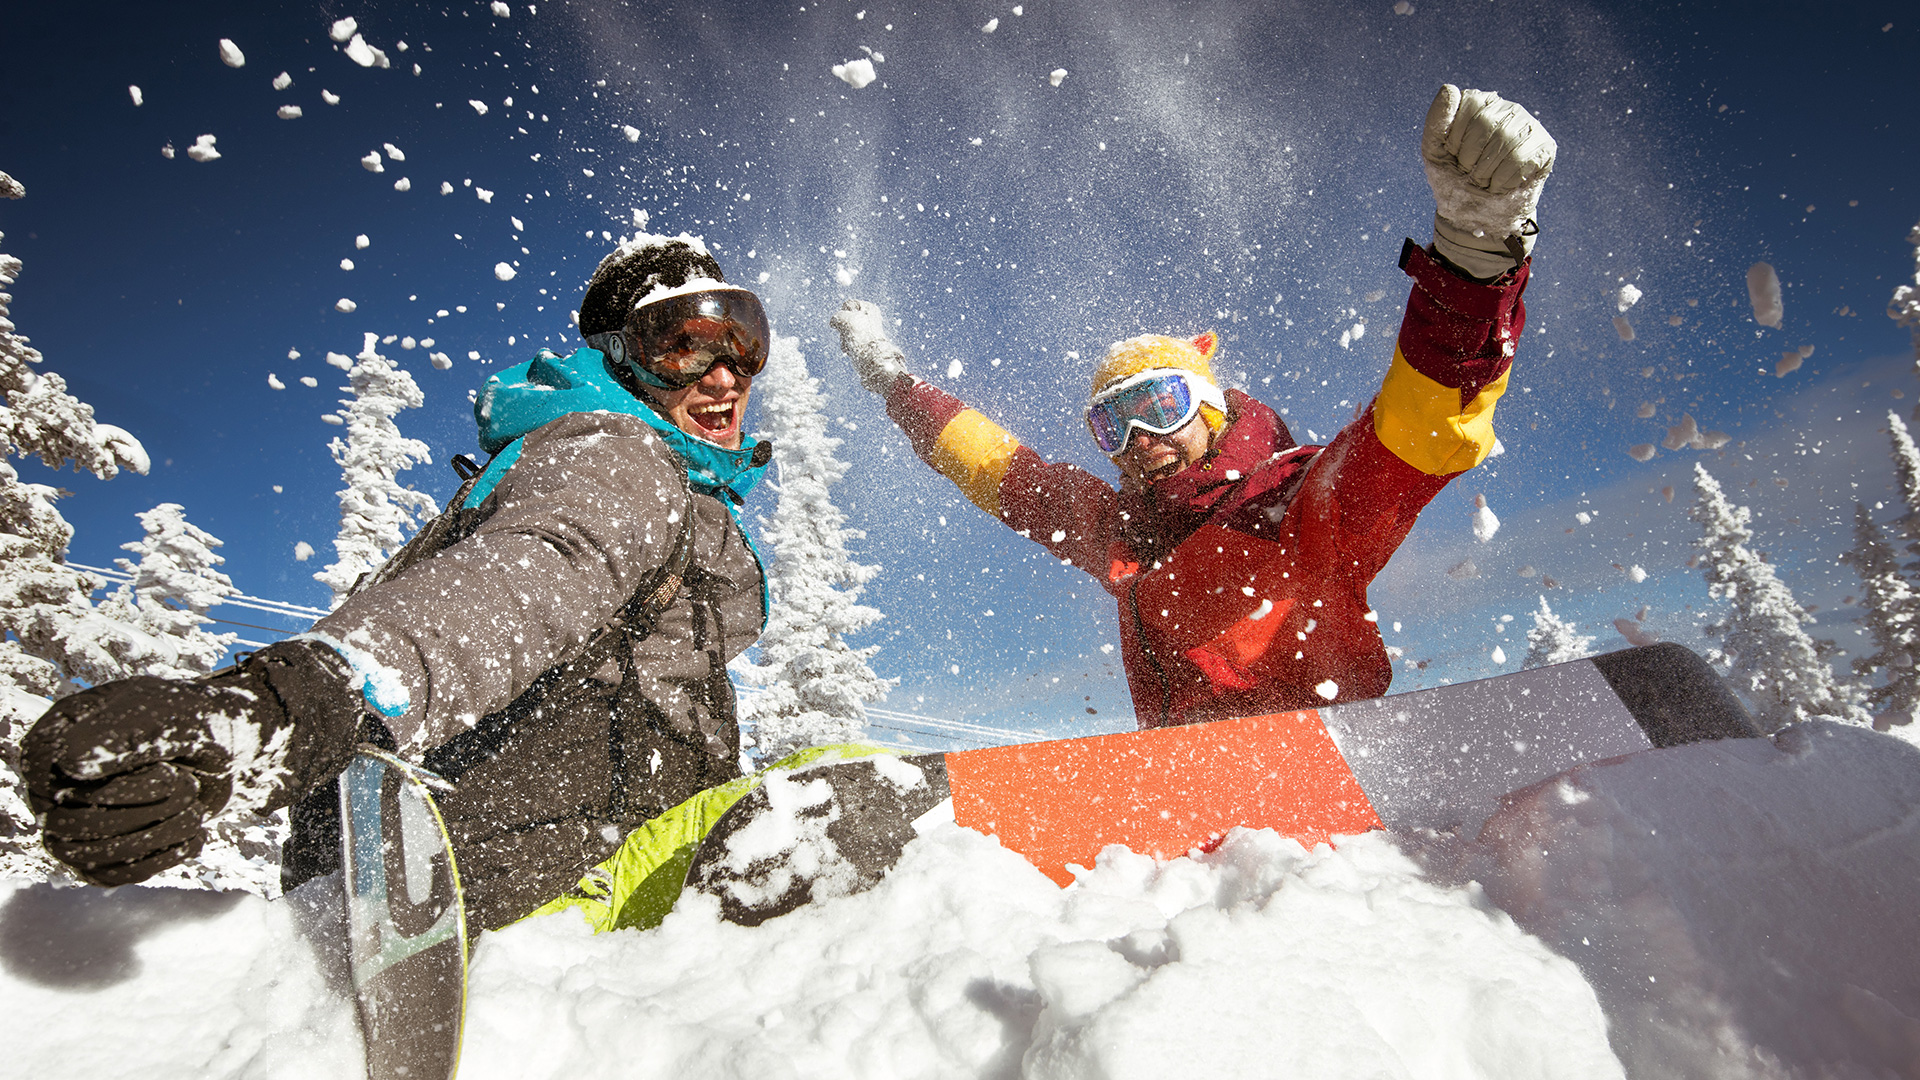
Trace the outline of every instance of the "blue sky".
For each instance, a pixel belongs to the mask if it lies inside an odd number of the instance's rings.
[[[1613,648],[1612,619],[1641,609],[1659,634],[1695,644],[1706,590],[1686,563],[1691,463],[1702,459],[1757,516],[1757,542],[1845,644],[1853,499],[1893,503],[1883,414],[1920,401],[1908,337],[1882,314],[1891,289],[1914,272],[1906,232],[1920,217],[1920,111],[1912,107],[1920,25],[1900,4],[1599,4],[1466,0],[1349,4],[960,3],[511,4],[461,3],[280,5],[46,5],[10,14],[0,112],[0,166],[27,185],[28,199],[0,205],[4,249],[25,260],[12,317],[98,415],[139,435],[156,462],[150,477],[63,477],[75,562],[106,564],[139,529],[133,514],[167,500],[226,542],[227,570],[251,594],[318,605],[341,481],[325,450],[340,381],[324,354],[358,352],[362,332],[432,338],[456,363],[435,371],[423,349],[384,348],[418,378],[428,402],[399,421],[441,460],[474,447],[467,391],[538,346],[572,347],[568,316],[590,271],[638,206],[658,231],[704,234],[733,279],[756,285],[825,384],[852,469],[839,494],[883,570],[865,598],[883,611],[876,667],[903,680],[891,707],[1004,722],[1126,726],[1112,605],[1095,586],[976,512],[919,462],[833,349],[824,318],[849,295],[887,307],[916,366],[1043,452],[1112,475],[1077,419],[1090,360],[1111,341],[1143,332],[1222,331],[1221,368],[1307,433],[1328,437],[1379,384],[1406,291],[1394,262],[1403,236],[1427,239],[1432,204],[1416,159],[1419,122],[1440,81],[1498,90],[1535,110],[1562,147],[1544,198],[1529,329],[1498,424],[1507,452],[1438,497],[1373,592],[1390,640],[1430,666],[1398,675],[1395,690],[1493,673],[1496,643],[1516,668],[1543,571],[1560,582],[1548,599]],[[1684,410],[1736,440],[1721,451],[1628,458],[1628,445],[1658,441]],[[1756,327],[1744,293],[1746,267],[1764,258],[1786,285],[1783,329]],[[393,67],[359,68],[326,35],[347,15]],[[1632,343],[1614,334],[1612,295],[1624,281],[1643,289]],[[1506,524],[1491,544],[1476,544],[1467,525],[1480,492]],[[875,50],[878,81],[855,90],[831,70]],[[454,475],[441,464],[413,470],[412,482],[444,498]],[[1772,377],[1782,350],[1817,348],[1800,372]],[[219,160],[194,163],[183,152],[203,132],[216,135]],[[406,154],[373,174],[359,160],[389,142]],[[220,63],[223,36],[246,52],[242,69]],[[1470,556],[1482,574],[1459,582],[1444,571]]]

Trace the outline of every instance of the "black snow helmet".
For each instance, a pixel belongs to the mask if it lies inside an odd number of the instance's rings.
[[[603,260],[588,283],[580,308],[578,326],[583,337],[623,329],[635,304],[655,289],[679,287],[690,279],[703,278],[725,281],[720,266],[712,256],[678,240],[650,246],[622,246]]]

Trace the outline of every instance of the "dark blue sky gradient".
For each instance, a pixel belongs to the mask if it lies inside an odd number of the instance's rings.
[[[1700,458],[1757,510],[1764,546],[1802,597],[1831,609],[1857,586],[1832,557],[1848,545],[1853,498],[1888,499],[1883,413],[1916,400],[1907,336],[1882,314],[1891,288],[1913,272],[1906,232],[1920,216],[1919,22],[1899,3],[1621,4],[1422,0],[1404,17],[1389,4],[1024,4],[707,4],[517,3],[503,20],[482,4],[259,5],[18,5],[7,13],[0,166],[28,186],[27,200],[0,204],[4,249],[25,260],[12,317],[101,419],[132,429],[155,458],[151,477],[65,478],[76,561],[101,565],[138,533],[134,513],[170,500],[227,543],[228,569],[246,592],[312,604],[326,596],[309,575],[330,560],[339,476],[325,449],[340,380],[323,355],[358,352],[362,331],[434,338],[453,369],[389,344],[428,395],[398,422],[445,458],[474,449],[467,390],[537,346],[572,347],[568,318],[584,280],[637,206],[657,231],[704,234],[732,278],[758,287],[827,387],[853,469],[840,494],[884,569],[866,598],[886,613],[877,668],[905,680],[892,706],[956,715],[1126,722],[1111,604],[1090,581],[987,520],[918,463],[831,346],[824,318],[848,295],[886,306],[920,369],[1052,456],[1113,475],[1078,421],[1090,361],[1111,341],[1143,332],[1223,331],[1222,371],[1324,441],[1378,387],[1406,291],[1394,262],[1403,236],[1427,239],[1431,205],[1416,153],[1424,107],[1440,81],[1499,90],[1533,108],[1559,139],[1562,159],[1545,195],[1529,328],[1498,423],[1507,452],[1439,497],[1374,592],[1390,640],[1433,665],[1398,676],[1396,690],[1489,673],[1495,643],[1515,667],[1542,569],[1562,582],[1549,599],[1616,647],[1609,620],[1646,606],[1658,632],[1692,643],[1705,588],[1685,568],[1687,470]],[[1684,410],[1737,440],[1722,452],[1629,459],[1627,445],[1658,440]],[[1750,319],[1743,275],[1766,258],[1786,282],[1786,326],[1761,332]],[[331,20],[352,15],[394,68],[359,69],[326,39]],[[856,91],[829,74],[867,45],[884,55],[876,83]],[[1643,288],[1631,344],[1615,337],[1610,296],[1623,280]],[[1492,544],[1474,544],[1466,522],[1481,491],[1507,524]],[[358,159],[390,141],[408,156],[375,176]],[[1817,346],[1800,373],[1771,377],[1782,349]],[[202,165],[183,153],[200,133],[216,134],[222,158]],[[439,463],[409,478],[444,498],[455,478]],[[1483,574],[1461,583],[1441,572],[1470,555]],[[248,65],[222,66],[218,38],[239,43]],[[1336,339],[1363,317],[1367,334],[1347,350]],[[1615,563],[1651,573],[1634,586]]]

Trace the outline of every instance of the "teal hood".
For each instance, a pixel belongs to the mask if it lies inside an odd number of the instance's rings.
[[[549,422],[571,413],[606,412],[636,416],[651,426],[686,463],[689,480],[697,489],[729,493],[731,505],[739,504],[763,476],[770,458],[770,444],[747,437],[739,450],[729,450],[686,433],[628,391],[613,377],[601,352],[584,346],[565,358],[542,348],[533,359],[490,375],[475,403],[480,447],[493,458],[465,502],[477,507],[518,456],[521,437]]]

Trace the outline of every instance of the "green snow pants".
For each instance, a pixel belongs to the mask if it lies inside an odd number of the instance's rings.
[[[782,758],[761,771],[706,790],[655,817],[631,832],[613,855],[587,872],[573,889],[534,910],[527,919],[572,910],[584,916],[596,932],[628,928],[645,929],[659,925],[677,901],[697,846],[727,810],[761,783],[767,771],[791,771],[827,758],[850,759],[892,752],[871,744],[837,744],[813,747]]]

